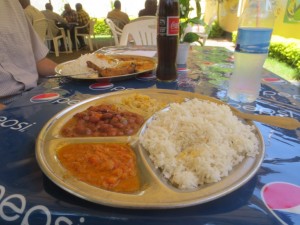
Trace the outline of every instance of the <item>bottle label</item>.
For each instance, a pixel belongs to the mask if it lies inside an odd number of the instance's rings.
[[[169,17],[159,17],[159,27],[158,34],[161,36],[175,36],[179,34],[179,17],[177,16],[171,16]]]
[[[238,33],[235,51],[239,52],[248,53],[268,53],[269,46],[272,33],[272,29],[270,28],[238,28]]]

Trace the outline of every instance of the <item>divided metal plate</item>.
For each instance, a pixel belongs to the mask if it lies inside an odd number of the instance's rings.
[[[239,188],[255,175],[263,160],[265,150],[263,139],[257,127],[255,133],[259,141],[260,150],[258,155],[254,158],[250,157],[245,158],[242,163],[235,167],[228,176],[224,178],[219,182],[202,186],[196,190],[190,191],[183,191],[171,186],[156,170],[149,161],[148,154],[141,146],[138,141],[138,137],[145,127],[142,127],[138,133],[133,136],[109,137],[65,138],[60,135],[60,131],[62,127],[73,115],[86,109],[90,106],[98,105],[104,102],[108,102],[113,103],[118,101],[122,98],[136,93],[146,95],[150,97],[167,103],[184,101],[187,98],[197,98],[214,102],[221,104],[226,104],[218,100],[210,97],[188,92],[172,90],[158,89],[137,89],[133,90],[121,91],[102,95],[88,99],[62,111],[49,120],[47,124],[42,129],[37,139],[36,146],[36,157],[40,167],[47,177],[60,187],[72,194],[80,198],[96,203],[115,207],[128,208],[173,208],[184,207],[204,203],[221,197]],[[61,165],[56,156],[59,147],[69,143],[105,143],[103,142],[125,143],[129,143],[134,150],[137,157],[138,168],[141,181],[141,189],[135,193],[126,194],[109,191],[84,183],[69,175],[68,171]],[[254,125],[252,122],[244,121],[245,123]]]

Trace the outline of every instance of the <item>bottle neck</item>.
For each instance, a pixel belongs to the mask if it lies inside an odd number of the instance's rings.
[[[272,4],[270,0],[249,0],[246,5],[242,14],[239,21],[239,27],[254,27],[269,28],[273,28],[275,16],[274,15],[274,11],[272,7]]]

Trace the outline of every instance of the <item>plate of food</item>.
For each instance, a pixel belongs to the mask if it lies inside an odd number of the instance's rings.
[[[90,79],[94,80],[95,79],[99,80],[103,79],[118,80],[128,79],[140,74],[148,73],[152,73],[156,68],[156,60],[150,57],[134,55],[107,54],[96,53],[92,53],[90,54],[85,54],[74,60],[68,61],[60,64],[56,66],[55,71],[57,73],[56,77],[69,77],[75,79]]]
[[[184,91],[156,89],[138,89],[134,90],[119,91],[91,98],[65,109],[56,115],[45,124],[36,141],[36,158],[41,169],[49,179],[66,191],[80,198],[99,204],[123,208],[177,208],[200,204],[211,201],[226,195],[241,187],[255,175],[263,160],[265,150],[263,138],[254,123],[238,118],[228,105],[214,98]]]

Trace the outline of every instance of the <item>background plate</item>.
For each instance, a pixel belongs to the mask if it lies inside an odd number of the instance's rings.
[[[258,129],[254,129],[259,142],[260,152],[255,158],[251,157],[246,158],[230,172],[229,176],[225,177],[219,182],[202,186],[198,189],[191,191],[185,191],[170,187],[155,171],[148,159],[147,154],[141,147],[138,142],[138,138],[144,127],[135,136],[121,137],[117,137],[65,138],[60,136],[59,132],[61,128],[75,113],[80,112],[93,105],[97,105],[106,102],[117,102],[122,98],[137,93],[147,95],[158,100],[168,102],[175,102],[184,101],[185,98],[197,98],[214,102],[221,104],[226,104],[218,100],[207,96],[203,96],[195,93],[181,91],[160,89],[137,89],[133,90],[120,91],[99,96],[89,99],[65,109],[53,117],[42,129],[37,139],[36,146],[36,157],[40,167],[49,179],[68,192],[83,199],[96,203],[115,207],[130,208],[173,208],[184,207],[204,203],[221,197],[239,188],[255,175],[263,160],[265,150],[263,139]],[[138,192],[129,194],[119,193],[109,191],[89,185],[80,181],[69,175],[67,171],[62,167],[57,159],[56,154],[57,149],[61,146],[70,143],[103,143],[101,142],[130,143],[137,156],[138,168],[140,172],[142,187]],[[244,121],[245,123],[253,125],[251,121]]]
[[[93,71],[86,73],[80,73],[68,74],[64,73],[64,67],[74,63],[77,61],[73,60],[62,63],[57,65],[55,69],[56,74],[57,73],[56,77],[69,77],[74,79],[87,80],[108,80],[108,79],[112,81],[116,80],[120,80],[129,79],[141,74],[148,73],[153,73],[156,68],[157,62],[156,64],[156,59],[155,59],[151,57],[134,55],[129,55],[111,54],[107,54],[117,59],[121,57],[123,58],[125,57],[139,59],[143,59],[148,60],[154,63],[154,67],[148,70],[145,70],[133,73],[115,76],[109,77],[99,77],[97,73]]]

